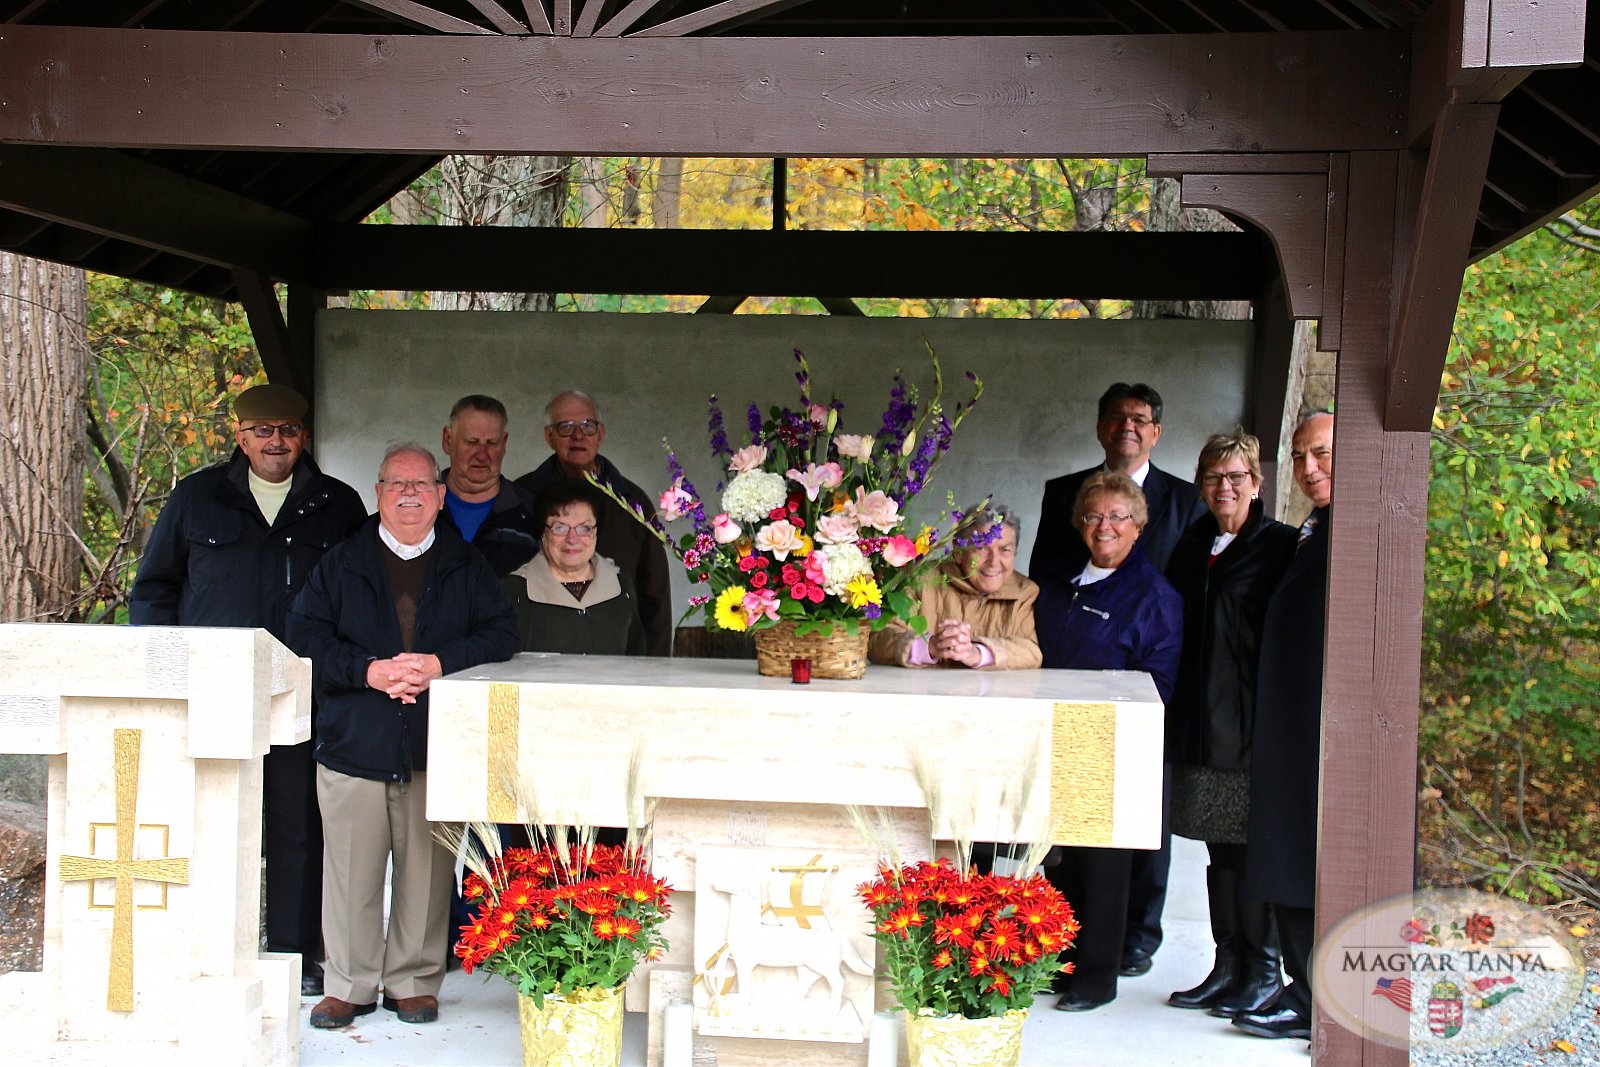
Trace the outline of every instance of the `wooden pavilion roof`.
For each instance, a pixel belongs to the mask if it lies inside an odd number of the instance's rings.
[[[0,48],[11,26],[125,28],[250,34],[503,36],[858,38],[1074,38],[1122,35],[1142,38],[1202,34],[1364,33],[1387,46],[1416,30],[1430,5],[1412,0],[1103,0],[1068,4],[1047,0],[626,0],[120,0],[0,0]],[[271,275],[274,250],[323,226],[355,224],[433,165],[441,153],[398,150],[251,150],[244,148],[48,147],[54,137],[12,138],[0,126],[0,142],[36,139],[37,145],[0,143],[0,248],[223,298],[235,298],[240,260]],[[1581,66],[1530,72],[1504,96],[1470,247],[1474,258],[1499,248],[1600,189],[1600,17],[1600,0],[1589,0],[1588,37]],[[115,182],[143,206],[138,226],[107,217],[105,182]],[[1258,249],[1239,241],[1235,291],[1253,286]],[[231,234],[206,234],[217,212],[235,220]],[[1148,266],[1132,260],[1126,274],[1138,277]],[[241,230],[255,246],[240,251]],[[537,288],[530,279],[504,288]],[[581,280],[562,289],[585,291]]]

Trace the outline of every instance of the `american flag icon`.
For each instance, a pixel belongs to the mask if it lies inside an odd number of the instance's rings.
[[[1407,977],[1393,979],[1387,978],[1378,979],[1372,991],[1372,995],[1383,996],[1408,1014],[1411,1010],[1411,999],[1413,991],[1413,984]]]

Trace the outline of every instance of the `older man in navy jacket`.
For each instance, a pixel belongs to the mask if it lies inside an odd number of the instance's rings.
[[[388,450],[377,481],[378,515],[322,561],[291,608],[289,631],[291,647],[312,659],[321,715],[315,755],[326,846],[323,901],[327,996],[311,1011],[311,1026],[334,1029],[374,1010],[380,986],[384,1005],[406,1023],[430,1023],[438,1017],[437,993],[445,973],[451,856],[435,842],[424,812],[429,685],[444,674],[511,657],[516,645],[515,619],[489,563],[452,529],[437,524],[445,493],[434,457],[423,447],[407,443]],[[392,856],[391,904],[386,932],[382,905],[385,868]]]

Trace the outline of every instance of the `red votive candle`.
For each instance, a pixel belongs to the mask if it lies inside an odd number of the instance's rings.
[[[791,662],[791,674],[792,682],[796,684],[808,684],[811,679],[811,660],[807,658],[793,658]]]

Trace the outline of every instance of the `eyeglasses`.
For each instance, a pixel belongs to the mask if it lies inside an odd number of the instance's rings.
[[[1154,424],[1154,420],[1148,415],[1110,411],[1101,416],[1101,421],[1113,425],[1119,426],[1130,421],[1135,427],[1142,429]]]
[[[1132,520],[1132,514],[1121,514],[1115,513],[1107,514],[1091,513],[1083,516],[1083,526],[1090,527],[1105,524],[1116,526],[1120,526]]]
[[[437,486],[439,482],[435,479],[400,480],[396,479],[379,479],[378,484],[383,485],[386,491],[397,494],[415,493],[420,494],[426,490]]]
[[[1201,477],[1201,484],[1208,488],[1215,488],[1221,485],[1224,477],[1232,488],[1242,488],[1251,480],[1252,474],[1247,471],[1233,471],[1231,472],[1208,472]]]
[[[573,525],[558,522],[547,524],[546,529],[556,537],[565,537],[571,532],[582,538],[587,538],[595,533],[597,528],[595,524],[587,523]]]
[[[257,424],[253,426],[241,429],[241,432],[248,432],[259,440],[269,440],[276,434],[280,434],[286,440],[291,440],[297,438],[304,432],[303,424],[290,422],[281,424]]]
[[[584,419],[580,420],[565,420],[551,425],[559,437],[565,438],[575,436],[595,436],[602,425],[599,421],[591,419]]]

